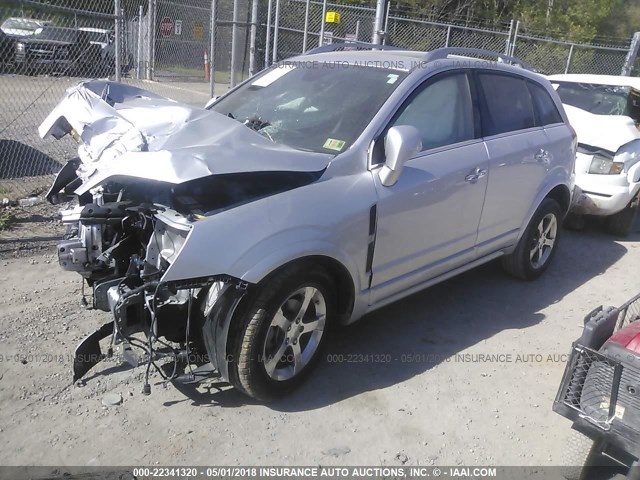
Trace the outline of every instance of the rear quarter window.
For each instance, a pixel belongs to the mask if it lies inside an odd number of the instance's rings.
[[[540,85],[533,82],[528,82],[528,83],[533,100],[537,123],[538,126],[544,126],[563,122],[563,119],[552,98],[545,88]]]
[[[482,116],[483,136],[488,136],[531,128],[535,126],[533,103],[530,92],[524,79],[516,76],[492,73],[478,73],[479,86],[484,98],[484,108],[482,108]]]

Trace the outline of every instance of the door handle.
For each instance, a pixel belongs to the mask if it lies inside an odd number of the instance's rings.
[[[534,156],[535,161],[548,165],[550,162],[550,157],[549,152],[543,149],[540,149]]]
[[[486,169],[476,168],[473,172],[465,176],[465,180],[471,183],[475,183],[478,179],[482,178],[487,175],[487,171]]]

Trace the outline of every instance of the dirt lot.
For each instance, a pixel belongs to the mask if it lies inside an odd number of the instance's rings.
[[[61,231],[52,210],[41,206],[16,212],[19,220],[12,231],[0,233],[0,376],[0,464],[81,465],[172,464],[441,465],[546,465],[559,463],[567,423],[550,410],[563,369],[564,355],[580,332],[582,315],[600,303],[620,304],[640,290],[636,268],[640,261],[639,232],[620,242],[594,229],[580,233],[566,232],[554,265],[540,281],[526,284],[508,277],[493,263],[383,309],[338,334],[312,378],[291,397],[267,406],[254,404],[230,388],[166,386],[154,375],[152,395],[141,395],[143,368],[130,369],[114,361],[94,368],[83,387],[71,386],[71,353],[77,342],[108,319],[105,313],[85,310],[80,304],[80,277],[59,270],[52,245]],[[123,404],[104,408],[101,401],[109,391],[122,394]],[[390,363],[374,363],[363,361],[370,354],[390,354]],[[503,354],[500,360],[486,361],[489,354]]]

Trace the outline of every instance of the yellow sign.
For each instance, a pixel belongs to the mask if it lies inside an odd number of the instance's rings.
[[[338,12],[332,11],[328,11],[326,12],[325,21],[327,23],[334,23],[339,24],[341,21],[341,14]]]
[[[193,25],[193,39],[199,41],[203,40],[204,38],[204,27],[202,23],[198,21],[196,21]]]

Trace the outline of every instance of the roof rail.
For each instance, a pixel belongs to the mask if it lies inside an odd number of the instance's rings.
[[[335,43],[318,47],[307,51],[302,55],[307,55],[351,49],[358,49],[362,50],[364,49],[381,50],[407,50],[404,48],[385,45],[361,42],[345,42],[343,43]]]
[[[472,54],[496,57],[498,60],[506,63],[515,64],[527,70],[535,72],[537,71],[535,69],[521,59],[498,52],[485,49],[458,47],[443,47],[426,53],[425,57],[422,59],[426,62],[429,62],[448,58],[449,55],[456,54],[462,55],[465,54]]]

